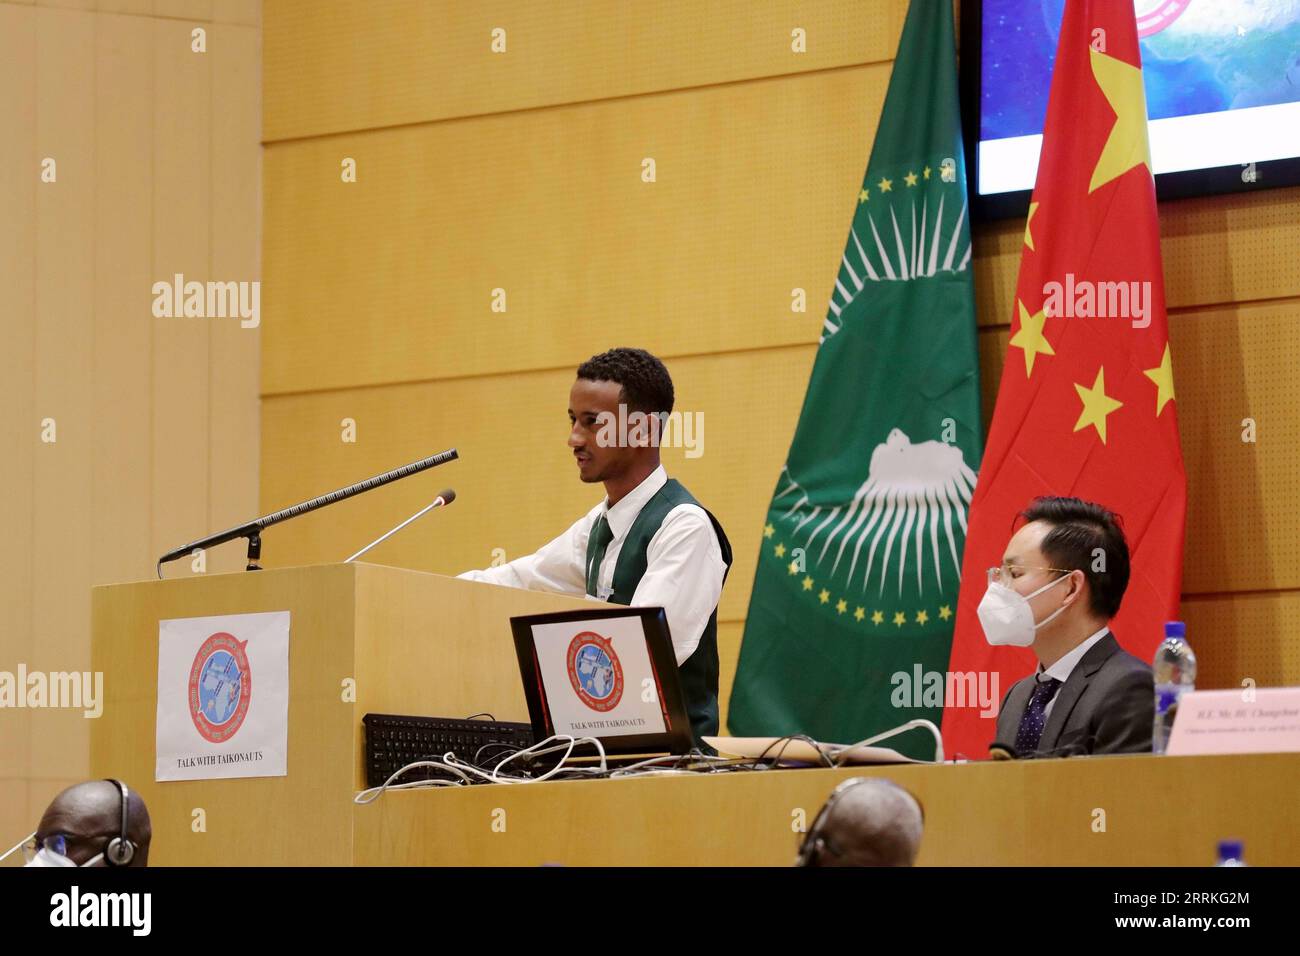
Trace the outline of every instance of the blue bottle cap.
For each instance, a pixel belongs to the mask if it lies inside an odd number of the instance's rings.
[[[1239,840],[1223,840],[1218,843],[1218,854],[1220,860],[1237,859],[1241,859],[1243,852],[1243,842]]]
[[[1166,637],[1174,637],[1185,638],[1186,632],[1186,627],[1185,622],[1179,621],[1169,621],[1164,625]]]

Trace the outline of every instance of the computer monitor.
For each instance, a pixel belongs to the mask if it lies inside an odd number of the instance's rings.
[[[530,718],[537,741],[556,734],[598,738],[608,754],[685,754],[692,748],[692,736],[664,609],[620,607],[518,616],[510,620]]]

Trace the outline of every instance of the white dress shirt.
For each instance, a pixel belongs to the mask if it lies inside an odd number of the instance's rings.
[[[726,568],[717,536],[705,511],[695,504],[679,504],[670,510],[648,545],[646,570],[635,590],[631,607],[664,606],[679,666],[695,651],[711,614],[719,603]],[[527,589],[586,595],[586,559],[589,533],[603,514],[613,534],[596,577],[599,595],[611,595],[614,570],[626,537],[640,511],[668,480],[662,464],[611,508],[607,498],[537,552],[494,568],[463,572],[459,578]]]
[[[1057,679],[1064,685],[1079,662],[1087,653],[1109,630],[1109,626],[1105,626],[1091,635],[1045,670],[1039,665],[1036,678],[1040,683],[1051,678]],[[1060,687],[1044,709],[1044,719],[1049,717],[1061,688]]]

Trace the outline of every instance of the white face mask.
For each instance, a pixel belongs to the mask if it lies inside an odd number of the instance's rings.
[[[998,582],[991,582],[977,609],[977,614],[989,644],[995,646],[1001,645],[1027,647],[1033,644],[1037,630],[1048,623],[1066,609],[1064,605],[1035,625],[1029,600],[1070,577],[1067,573],[1026,596]]]
[[[54,852],[43,846],[24,867],[77,867],[76,863],[66,856]]]

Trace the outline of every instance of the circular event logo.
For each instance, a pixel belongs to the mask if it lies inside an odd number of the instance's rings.
[[[573,689],[581,701],[590,709],[600,712],[608,712],[618,705],[623,693],[624,681],[622,667],[610,640],[590,631],[585,631],[576,635],[570,643],[567,654],[567,667]]]
[[[1139,37],[1146,37],[1162,31],[1180,17],[1189,5],[1190,0],[1138,0],[1135,6],[1137,28]]]
[[[246,652],[247,641],[241,642],[229,633],[219,632],[212,635],[202,644],[193,662],[188,683],[188,702],[193,722],[200,735],[209,742],[220,743],[232,738],[244,721],[250,704],[252,687],[251,672]]]

